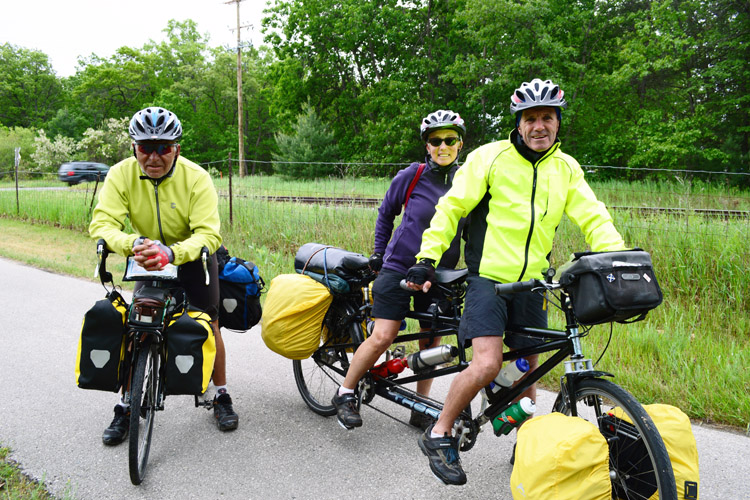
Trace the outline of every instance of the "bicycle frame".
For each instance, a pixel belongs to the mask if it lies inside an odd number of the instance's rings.
[[[507,331],[540,341],[536,346],[503,351],[503,362],[510,361],[529,356],[552,352],[551,356],[514,386],[496,392],[484,391],[486,401],[477,416],[472,419],[469,408],[462,416],[464,420],[472,420],[470,426],[476,429],[496,418],[518,399],[521,394],[561,363],[565,364],[565,375],[561,380],[561,390],[564,395],[575,393],[576,380],[582,378],[613,377],[610,373],[594,370],[591,360],[584,357],[580,340],[579,328],[572,310],[568,305],[568,297],[560,287],[550,281],[539,289],[558,290],[560,294],[553,303],[565,313],[566,329],[538,328],[511,325]],[[393,375],[382,377],[369,373],[363,383],[364,389],[404,407],[426,414],[436,420],[442,410],[442,403],[425,397],[403,386],[417,381],[436,378],[457,373],[467,368],[466,349],[463,345],[458,345],[457,363],[449,366],[437,368],[427,372],[405,376]],[[438,315],[436,307],[432,313],[409,312],[407,318],[430,322],[433,328],[428,331],[397,336],[392,345],[437,337],[456,335],[462,309],[461,283],[445,284],[435,283],[444,295],[450,298],[453,306],[451,315]],[[354,347],[356,343],[342,345],[330,345],[329,348]],[[366,395],[362,397],[366,403],[371,399],[371,395]],[[366,304],[359,309],[369,310],[370,305]],[[576,409],[574,404],[571,412],[576,416]],[[344,370],[338,370],[345,376]]]

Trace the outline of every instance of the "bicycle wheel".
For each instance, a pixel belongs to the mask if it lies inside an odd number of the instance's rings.
[[[623,500],[650,499],[657,490],[661,500],[677,500],[676,485],[669,457],[662,439],[653,422],[641,405],[631,394],[610,381],[588,378],[577,381],[575,403],[578,416],[596,425],[607,440],[610,452],[609,457],[610,476],[612,483],[612,498]],[[571,415],[571,409],[560,392],[552,410]]]
[[[293,360],[293,372],[297,387],[304,401],[313,412],[323,416],[332,416],[336,414],[336,410],[331,400],[344,379],[352,353],[343,348],[325,347],[321,347],[309,358],[301,360]],[[349,322],[348,319],[353,312],[343,305],[339,305],[334,302],[329,309],[325,322],[330,331],[336,332],[342,343],[354,342],[361,343],[364,338],[361,326],[358,322]]]
[[[141,343],[132,377],[130,389],[130,406],[131,410],[129,427],[129,467],[131,482],[136,485],[140,484],[145,476],[152,435],[154,415],[158,396],[159,358],[156,345],[152,344],[151,339],[147,339]]]

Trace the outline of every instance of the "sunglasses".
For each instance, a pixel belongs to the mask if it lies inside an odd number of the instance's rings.
[[[161,156],[164,155],[169,154],[178,146],[174,144],[136,144],[137,148],[139,152],[146,155],[150,155],[154,152]]]
[[[431,138],[426,141],[433,147],[438,147],[444,142],[448,146],[452,146],[456,145],[459,140],[459,137],[448,137],[444,138]]]

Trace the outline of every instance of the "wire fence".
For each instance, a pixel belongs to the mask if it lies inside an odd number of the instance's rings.
[[[587,179],[599,198],[610,210],[619,229],[640,241],[662,228],[673,235],[677,233],[715,239],[738,238],[750,241],[750,173],[649,169],[627,169],[609,166],[584,166]],[[374,165],[384,167],[381,163],[340,163],[338,168],[343,175],[313,180],[293,180],[263,173],[241,177],[232,174],[232,161],[228,159],[201,164],[211,173],[217,189],[225,231],[257,229],[264,224],[276,228],[282,238],[291,238],[284,231],[289,218],[301,218],[324,234],[326,224],[337,226],[352,218],[355,224],[373,229],[378,207],[390,183],[390,178],[355,177],[345,173],[364,170]],[[70,186],[56,174],[25,171],[0,172],[0,214],[25,220],[44,221],[70,228],[86,230],[101,182],[86,182]],[[268,166],[269,162],[247,160],[248,169],[253,164]],[[397,170],[409,164],[387,164]],[[744,260],[748,264],[746,249]]]

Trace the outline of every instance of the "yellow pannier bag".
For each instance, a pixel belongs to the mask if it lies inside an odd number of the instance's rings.
[[[609,473],[609,449],[605,438],[595,426],[582,418],[569,416],[556,412],[527,420],[518,430],[514,467],[510,479],[513,500],[611,500],[611,483]]]
[[[75,365],[75,375],[78,388],[118,392],[122,383],[125,352],[126,317],[128,309],[128,305],[120,294],[113,290],[107,294],[106,298],[98,301],[85,315],[82,323]]]
[[[661,404],[643,405],[646,411],[653,421],[663,440],[671,462],[675,478],[677,491],[679,500],[698,500],[699,478],[699,461],[696,442],[692,430],[691,423],[687,415],[678,408],[670,405]],[[646,452],[645,448],[635,448],[642,456],[626,457],[634,463],[642,463]],[[632,423],[629,417],[619,408],[614,408],[611,413],[627,422]],[[658,492],[651,494],[651,492],[638,492],[648,496],[649,500],[659,500]]]
[[[328,288],[308,276],[299,274],[283,274],[275,277],[271,282],[263,308],[262,329],[262,339],[269,349],[289,359],[305,359],[312,355],[320,345],[323,321],[332,300],[332,296]]]
[[[166,394],[200,395],[205,393],[212,376],[216,354],[216,342],[209,314],[197,309],[188,309],[187,314],[181,313],[173,317],[165,331],[166,343],[165,389]]]

